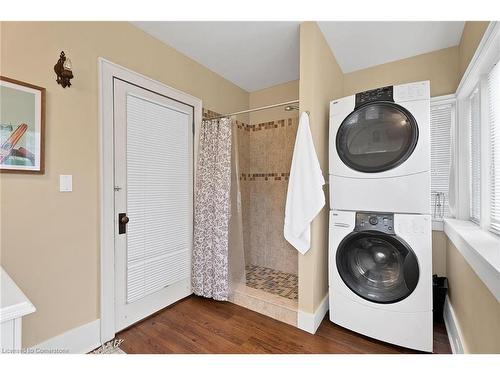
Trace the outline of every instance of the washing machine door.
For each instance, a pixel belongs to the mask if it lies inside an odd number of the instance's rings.
[[[405,241],[395,235],[389,235],[385,233],[376,231],[364,231],[360,232],[354,232],[347,236],[339,245],[336,256],[336,265],[341,278],[348,288],[360,297],[371,302],[386,304],[398,302],[408,297],[416,288],[419,277],[419,269],[416,255]]]
[[[410,112],[396,103],[388,101],[376,101],[361,105],[345,118],[340,126],[336,136],[336,149],[341,160],[350,168],[360,172],[373,173],[381,172],[392,169],[402,164],[411,155],[415,148],[418,140],[418,127],[416,121]]]

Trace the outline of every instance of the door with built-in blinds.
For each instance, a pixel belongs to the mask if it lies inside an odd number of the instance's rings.
[[[114,83],[115,200],[115,330],[119,331],[191,293],[191,283],[190,279],[193,236],[192,212],[193,208],[193,107],[115,78]]]

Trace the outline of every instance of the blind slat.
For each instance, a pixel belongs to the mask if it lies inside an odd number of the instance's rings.
[[[497,63],[488,74],[487,81],[489,115],[490,141],[490,222],[490,227],[493,232],[500,234],[500,64]]]
[[[451,128],[455,111],[455,104],[438,104],[431,105],[431,212],[434,219],[441,219],[450,215],[448,198],[449,184],[449,176],[451,161]]]
[[[480,103],[479,90],[475,89],[469,99],[469,106],[470,152],[469,158],[470,162],[469,166],[470,174],[470,217],[473,222],[479,223],[480,219],[481,185],[481,180],[480,175],[481,165],[480,118]]]

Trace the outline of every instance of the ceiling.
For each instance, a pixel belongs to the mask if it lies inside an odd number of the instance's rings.
[[[163,21],[159,22],[131,22],[136,26],[184,54],[247,91],[251,92],[299,78],[299,22],[257,22],[178,22]],[[346,73],[448,47],[458,45],[463,31],[464,22],[353,22],[324,21],[318,23],[343,72]]]
[[[299,75],[299,22],[165,22],[132,22],[138,27],[247,91],[252,92],[263,88],[298,79]]]
[[[446,22],[318,22],[320,27],[343,72],[347,73],[377,65],[457,45],[459,44],[465,22]]]

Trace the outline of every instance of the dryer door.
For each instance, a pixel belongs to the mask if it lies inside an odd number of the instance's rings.
[[[361,232],[354,232],[347,236],[339,245],[336,256],[336,263],[339,274],[346,285],[356,294],[362,298],[372,302],[384,304],[393,303],[403,300],[411,294],[417,285],[419,277],[419,269],[416,256],[410,247],[399,237],[376,231],[365,231]]]
[[[392,102],[384,101],[366,103],[358,107],[341,123],[336,138],[336,149],[341,160],[349,167],[357,171],[369,173],[376,173],[392,169],[403,163],[412,153],[416,146],[418,138],[418,127],[416,121],[410,112],[401,106]]]

